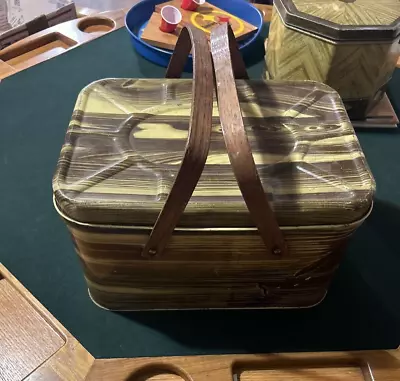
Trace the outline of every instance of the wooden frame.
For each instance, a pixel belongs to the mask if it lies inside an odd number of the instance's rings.
[[[51,381],[55,380],[76,381],[143,381],[147,380],[158,381],[227,381],[231,380],[254,381],[269,379],[276,381],[285,381],[291,379],[302,381],[328,380],[355,381],[392,381],[400,379],[400,350],[378,351],[315,353],[281,354],[195,356],[125,359],[95,359],[84,348],[21,284],[4,266],[0,264],[0,341],[0,375],[2,381]],[[18,320],[18,326],[15,319],[17,313],[24,318]],[[40,334],[40,340],[35,340]]]

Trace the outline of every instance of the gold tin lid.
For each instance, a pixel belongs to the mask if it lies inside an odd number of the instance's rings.
[[[400,34],[400,0],[275,0],[274,3],[285,24],[323,37],[337,41],[372,41],[393,40]]]
[[[67,133],[53,181],[54,196],[57,208],[64,217],[79,223],[126,226],[153,226],[167,198],[179,169],[186,143],[192,98],[192,79],[105,79],[89,85],[80,93]],[[236,82],[245,128],[261,181],[281,226],[299,226],[345,224],[361,220],[371,208],[375,185],[354,131],[339,95],[328,86],[311,81],[291,82],[253,80]],[[202,176],[178,224],[178,228],[253,228],[254,224],[248,211],[233,173],[222,134],[217,105],[214,100],[213,123],[210,150]]]

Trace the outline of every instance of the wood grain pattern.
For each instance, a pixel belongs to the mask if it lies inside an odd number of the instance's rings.
[[[155,12],[151,15],[150,19],[141,37],[144,41],[152,45],[163,48],[173,50],[182,27],[187,26],[201,27],[203,31],[209,36],[211,29],[219,24],[218,16],[230,16],[230,20],[236,32],[235,37],[239,40],[246,38],[250,34],[254,32],[257,28],[238,17],[235,17],[210,3],[206,3],[197,8],[195,12],[183,10],[180,6],[182,0],[173,0],[161,4],[157,4],[155,8]],[[172,5],[178,8],[182,15],[182,20],[177,29],[174,33],[163,33],[159,28],[161,21],[161,8],[166,5]],[[192,16],[195,21],[193,24]]]
[[[52,58],[103,35],[124,25],[125,12],[121,10],[119,11],[111,11],[85,17],[65,22],[44,30],[23,39],[0,51],[0,79],[5,78],[11,75]]]
[[[274,214],[270,206],[259,176],[244,126],[243,120],[240,110],[240,103],[237,95],[235,79],[248,79],[244,63],[240,54],[231,26],[227,22],[213,29],[211,36],[211,50],[214,66],[218,107],[223,135],[230,162],[239,187],[252,219],[268,251],[274,255],[286,255],[287,247]]]
[[[204,33],[193,27],[183,27],[179,37],[177,43],[166,72],[166,78],[180,78],[190,52],[193,58],[193,98],[189,124],[187,141],[180,166],[166,201],[159,214],[142,253],[143,257],[161,255],[189,201],[203,171],[209,151],[212,127],[213,91],[213,68],[208,46],[208,42]]]
[[[264,191],[281,226],[288,250],[288,256],[279,261],[267,250],[256,230],[232,171],[225,145],[217,108],[213,109],[213,129],[210,152],[200,180],[161,259],[150,260],[140,257],[152,227],[165,203],[180,168],[187,138],[192,104],[192,80],[139,80],[100,80],[83,90],[77,102],[53,182],[56,207],[68,224],[81,260],[91,295],[95,302],[109,309],[131,309],[281,307],[305,307],[315,305],[323,299],[334,272],[340,261],[345,242],[367,215],[371,207],[374,190],[374,182],[344,107],[336,92],[318,83],[272,82],[240,80],[235,83],[244,119],[244,125]]]
[[[340,41],[334,42],[309,33],[305,33],[293,27],[286,27],[276,7],[274,7],[271,21],[266,58],[267,69],[271,78],[281,80],[312,80],[325,83],[335,89],[346,103],[355,102],[362,105],[360,113],[363,117],[380,99],[380,95],[384,93],[386,85],[390,79],[395,68],[400,53],[398,48],[399,37],[389,42],[354,42]],[[348,109],[349,113],[352,118],[352,110]]]
[[[192,81],[184,79],[119,79],[99,81],[85,88],[79,97],[61,154],[53,185],[58,205],[65,214],[74,220],[91,223],[145,226],[153,225],[169,192],[180,165],[186,142],[192,97]],[[374,184],[352,126],[337,94],[328,87],[313,83],[248,81],[240,80],[236,82],[246,131],[263,185],[281,226],[331,224],[351,222],[363,217],[369,209]],[[179,224],[180,227],[253,227],[252,223],[231,169],[220,125],[217,106],[214,102],[211,148],[203,174]],[[219,200],[225,200],[215,208],[215,202]]]
[[[65,344],[65,340],[42,317],[15,289],[6,279],[1,279],[0,285],[0,381],[16,381],[24,378],[50,357]],[[9,361],[5,362],[1,360],[7,357]]]
[[[46,309],[12,276],[4,266],[0,264],[0,381],[56,381],[83,381],[88,373],[93,363],[94,359]]]
[[[265,354],[170,357],[139,358],[133,359],[94,359],[38,301],[0,264],[0,300],[1,304],[0,325],[1,344],[5,337],[14,339],[5,341],[8,349],[1,353],[0,362],[0,381],[110,381],[176,381],[180,380],[213,381],[259,381],[269,379],[281,381],[297,380],[302,381],[327,380],[334,381],[397,381],[400,377],[400,351],[383,351],[281,354]],[[40,364],[26,377],[27,365],[31,364],[49,348],[53,352],[48,360]],[[56,340],[46,334],[50,332],[56,333]],[[62,348],[57,351],[60,338],[62,338]],[[45,342],[49,338],[51,344]],[[24,324],[29,321],[28,326]],[[24,328],[29,327],[25,332]]]
[[[262,381],[266,380],[283,381],[322,381],[396,381],[400,376],[400,357],[397,351],[372,351],[370,352],[346,352],[289,354],[249,355],[225,355],[211,356],[144,358],[134,359],[114,359],[96,360],[87,381],[105,381],[111,379],[115,381],[142,381],[146,380],[161,381],[193,380],[198,381]]]

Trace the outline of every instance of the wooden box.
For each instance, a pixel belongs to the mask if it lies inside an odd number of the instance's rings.
[[[400,6],[398,0],[314,0],[275,0],[270,29],[266,58],[268,75],[273,79],[292,80],[313,80],[325,83],[337,90],[344,101],[351,119],[362,119],[370,109],[376,105],[383,95],[394,70],[400,53],[399,47],[400,29]]]
[[[212,59],[209,54],[199,55],[194,47],[194,79],[107,79],[90,84],[79,95],[53,181],[55,207],[68,225],[78,255],[81,260],[91,296],[96,303],[108,309],[121,310],[133,309],[303,307],[315,305],[323,299],[349,237],[370,213],[375,184],[343,104],[337,93],[326,85],[313,82],[287,82],[239,79],[230,83],[229,91],[224,92],[224,84],[229,82],[219,76],[231,65],[226,39],[217,45],[222,53],[214,59],[219,108],[212,95],[214,81],[211,68],[200,70],[200,64]],[[197,158],[186,160],[191,151],[202,157],[200,164]],[[234,146],[245,131],[247,137]],[[206,86],[205,92],[199,93],[198,86]],[[244,163],[245,157],[256,164]],[[228,61],[219,64],[218,57]],[[171,63],[167,73],[171,77]]]

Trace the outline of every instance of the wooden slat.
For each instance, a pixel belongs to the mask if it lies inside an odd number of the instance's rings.
[[[41,316],[15,288],[4,278],[0,283],[0,359],[9,358],[7,362],[0,361],[0,381],[16,381],[25,377],[37,367],[44,362],[65,344],[65,339],[50,325]]]

